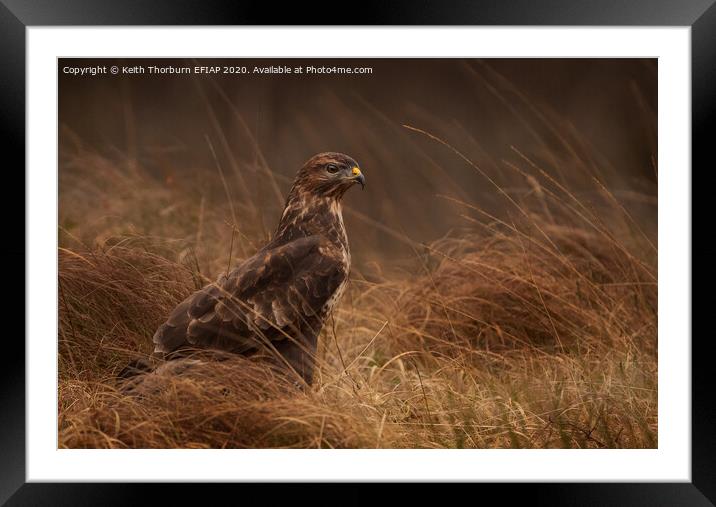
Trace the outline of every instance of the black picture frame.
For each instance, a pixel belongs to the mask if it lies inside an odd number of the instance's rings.
[[[15,238],[1,252],[7,287],[25,287],[18,265],[25,263],[25,270],[32,270],[18,236],[25,237],[25,223],[17,217],[20,204],[11,197],[24,195],[24,173],[18,169],[25,166],[25,29],[32,26],[95,25],[419,25],[552,25],[691,26],[692,74],[692,166],[706,165],[712,153],[711,127],[716,120],[716,11],[715,0],[631,0],[627,2],[614,0],[470,1],[365,1],[348,16],[339,12],[334,5],[323,2],[282,3],[280,8],[269,2],[246,1],[98,0],[0,0],[0,118],[6,193],[1,205],[6,237]],[[708,335],[692,341],[692,483],[651,483],[479,485],[500,495],[501,501],[524,495],[531,503],[589,505],[713,505],[716,501],[716,410],[711,395]],[[5,328],[0,387],[0,503],[11,505],[129,505],[148,500],[154,485],[25,483],[25,346],[19,338],[25,323],[15,309],[11,321],[23,323],[15,334]],[[173,485],[163,498],[167,504],[177,498],[184,504],[194,498],[185,487]],[[261,501],[264,488],[242,485],[242,502]],[[344,491],[339,498],[367,501],[374,495]],[[327,490],[313,486],[319,498]],[[224,491],[228,486],[212,486]],[[312,492],[305,498],[317,498]]]

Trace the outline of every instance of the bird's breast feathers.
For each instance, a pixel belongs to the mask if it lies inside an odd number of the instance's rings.
[[[335,306],[342,297],[345,290],[347,286],[348,278],[346,277],[340,284],[333,294],[329,298],[326,302],[323,309],[323,314],[328,315],[332,312]]]

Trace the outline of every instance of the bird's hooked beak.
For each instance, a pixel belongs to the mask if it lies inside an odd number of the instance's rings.
[[[358,167],[354,167],[353,166],[351,179],[356,182],[361,184],[362,189],[364,189],[365,185],[365,178],[361,171]]]

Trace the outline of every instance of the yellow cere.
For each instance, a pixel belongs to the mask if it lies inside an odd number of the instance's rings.
[[[361,173],[360,169],[357,167],[353,167],[352,172],[353,175],[356,176],[360,175]]]

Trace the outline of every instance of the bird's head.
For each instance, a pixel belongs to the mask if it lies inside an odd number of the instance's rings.
[[[347,155],[335,152],[327,152],[318,154],[310,158],[299,171],[294,182],[294,190],[301,193],[305,192],[315,196],[340,199],[348,189],[359,183],[363,189],[365,185],[365,178],[357,162]]]

